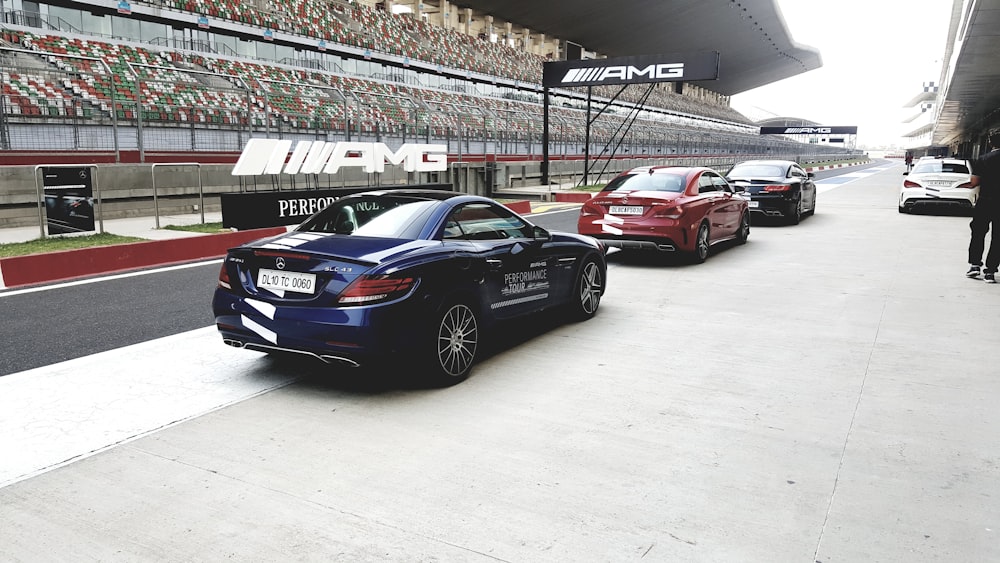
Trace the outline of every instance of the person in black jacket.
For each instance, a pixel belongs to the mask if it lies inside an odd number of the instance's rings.
[[[989,139],[991,151],[978,160],[973,162],[973,185],[978,184],[980,190],[978,199],[973,210],[973,217],[970,224],[971,236],[969,247],[969,258],[970,268],[966,275],[970,278],[978,278],[981,272],[986,283],[996,283],[996,274],[1000,265],[1000,133],[993,133]],[[988,231],[992,231],[989,250],[983,267],[983,255],[985,248],[985,239]]]

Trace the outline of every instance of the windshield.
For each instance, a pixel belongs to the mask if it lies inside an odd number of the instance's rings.
[[[781,166],[769,164],[748,164],[744,165],[736,165],[727,175],[727,177],[752,178],[784,178],[786,175],[785,168]]]
[[[683,192],[685,188],[683,176],[666,173],[641,173],[615,178],[601,191],[609,192],[618,191],[650,191]]]
[[[390,238],[416,238],[425,222],[430,212],[438,203],[437,201],[403,196],[380,195],[376,196],[346,197],[336,201],[303,223],[295,230],[303,231]]]
[[[919,161],[910,174],[933,173],[952,173],[969,174],[969,168],[963,163],[938,161],[936,160]]]

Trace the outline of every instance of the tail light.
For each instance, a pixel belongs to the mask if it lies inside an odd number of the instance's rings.
[[[218,287],[224,288],[230,290],[232,289],[230,280],[228,272],[225,263],[223,263],[220,270],[218,282]]]
[[[763,187],[763,191],[768,192],[785,192],[791,190],[792,186],[787,184],[781,185],[768,185]]]
[[[581,209],[581,216],[603,216],[604,210],[598,206],[588,202],[583,205]]]
[[[976,187],[971,183],[973,182],[967,182],[960,185],[956,186],[956,188],[965,188],[970,189]]]
[[[408,293],[416,285],[417,279],[409,277],[399,277],[388,275],[380,275],[372,276],[362,275],[349,284],[342,292],[338,300],[339,304],[350,305],[367,305],[394,300]]]
[[[904,189],[905,188],[918,188],[922,187],[920,184],[909,180],[905,180],[903,184]]]
[[[653,217],[663,218],[678,219],[683,215],[684,209],[678,205],[669,205],[656,210],[653,214]]]

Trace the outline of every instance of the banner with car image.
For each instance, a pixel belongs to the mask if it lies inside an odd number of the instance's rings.
[[[91,167],[42,167],[47,234],[52,235],[95,231],[95,220]]]

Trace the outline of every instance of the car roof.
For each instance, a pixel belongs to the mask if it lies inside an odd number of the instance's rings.
[[[786,166],[793,165],[802,166],[797,162],[792,160],[770,159],[763,159],[759,160],[752,160],[744,161],[736,163],[736,165],[747,164],[766,164],[779,165]]]
[[[399,189],[390,189],[374,190],[350,194],[351,196],[390,195],[402,195],[419,198],[442,201],[461,196],[469,196],[470,194],[446,190],[422,189],[413,189],[401,188]]]
[[[656,165],[652,166],[645,166],[633,168],[623,173],[623,175],[628,174],[653,173],[667,173],[677,175],[686,175],[693,172],[706,171],[711,171],[709,167],[693,166]]]

